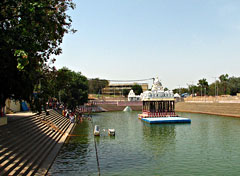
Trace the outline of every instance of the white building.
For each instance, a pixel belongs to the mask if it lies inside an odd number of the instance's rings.
[[[141,99],[141,100],[154,99],[169,98],[173,98],[174,96],[173,92],[168,90],[166,91],[165,92],[161,83],[158,78],[159,77],[155,78],[154,83],[153,83],[151,91],[146,91],[144,92],[140,95]]]
[[[132,90],[131,89],[128,95],[128,101],[140,101],[141,99],[140,100],[140,95],[135,95],[134,91]]]
[[[174,96],[173,91],[168,90],[166,91],[165,92],[161,83],[158,78],[155,78],[154,82],[150,91],[145,91],[139,95],[135,95],[134,91],[132,90],[129,92],[128,97],[128,101],[140,101],[151,99],[159,99],[170,98],[174,98]]]

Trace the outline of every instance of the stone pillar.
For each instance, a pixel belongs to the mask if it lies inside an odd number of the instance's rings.
[[[175,112],[175,101],[173,101],[173,112]]]

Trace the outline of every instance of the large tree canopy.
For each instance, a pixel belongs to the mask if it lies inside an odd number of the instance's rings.
[[[74,4],[69,0],[46,0],[42,1],[28,0],[17,0],[13,1],[3,0],[0,3],[0,58],[1,62],[0,77],[1,82],[0,91],[0,106],[3,107],[7,98],[12,98],[20,100],[29,100],[32,95],[34,87],[39,81],[44,73],[43,69],[47,67],[47,62],[49,62],[50,56],[53,54],[57,55],[61,53],[61,48],[58,47],[62,42],[63,37],[65,33],[72,31],[74,32],[71,28],[71,18],[66,13],[67,9],[74,8]]]
[[[107,80],[96,78],[94,79],[89,79],[88,83],[89,85],[89,93],[95,94],[99,94],[103,93],[101,92],[103,88],[105,88],[107,85],[108,87],[109,81]]]
[[[88,82],[87,78],[80,73],[81,72],[76,72],[72,71],[65,67],[59,70],[58,70],[56,79],[55,88],[55,92],[58,92],[61,100],[68,108],[74,110],[75,107],[79,105],[83,105],[88,99]]]

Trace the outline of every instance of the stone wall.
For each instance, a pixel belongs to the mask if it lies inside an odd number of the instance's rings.
[[[225,116],[238,117],[240,117],[240,103],[216,103],[192,102],[178,102],[177,104],[176,102],[175,111],[178,112],[182,112],[199,113],[208,114]]]

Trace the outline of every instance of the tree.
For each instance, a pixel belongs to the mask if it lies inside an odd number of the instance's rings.
[[[140,95],[143,91],[141,85],[136,84],[132,86],[132,89],[136,95]]]
[[[199,82],[197,83],[198,87],[197,89],[198,91],[198,95],[203,95],[205,92],[207,95],[209,86],[207,80],[204,78],[197,81]]]
[[[130,91],[129,89],[123,89],[123,93],[124,97],[127,97]]]
[[[76,72],[72,71],[65,67],[63,68],[58,70],[55,87],[56,87],[56,91],[60,93],[60,97],[62,102],[70,109],[74,110],[78,105],[83,105],[88,99],[88,82],[87,78],[80,73],[81,72]]]
[[[173,93],[175,94],[176,93],[180,94],[179,93],[181,94],[184,93],[192,94],[191,93],[188,88],[175,88],[177,89],[173,89]]]
[[[43,67],[46,66],[52,54],[57,55],[61,53],[61,49],[59,46],[62,42],[63,35],[71,31],[76,32],[71,27],[71,18],[66,13],[68,8],[73,8],[76,6],[69,0],[47,0],[43,1],[27,0],[17,0],[13,1],[3,0],[0,3],[0,57],[1,61],[0,78],[2,83],[0,87],[0,107],[4,107],[7,98],[12,98],[16,100],[26,100],[30,102],[30,100],[33,95],[33,91],[35,86],[43,76]]]
[[[204,78],[199,80],[198,81],[197,85],[203,87],[208,87],[208,83],[206,79]]]
[[[231,77],[230,76],[229,81],[230,95],[235,95],[240,92],[240,77]]]
[[[53,97],[57,97],[55,95],[56,90],[55,87],[56,83],[55,85],[56,80],[57,72],[55,69],[51,69],[47,67],[43,67],[41,78],[39,80],[38,84],[35,85],[34,90],[33,96],[30,96],[30,101],[31,108],[33,111],[37,111],[40,113],[42,110],[43,108],[46,112],[46,102],[48,102],[49,98]]]
[[[96,94],[100,94],[103,88],[105,88],[109,83],[109,81],[105,80],[101,80],[98,78],[94,78],[96,79],[90,79],[88,82],[89,89],[89,93]]]
[[[198,95],[199,91],[199,87],[195,85],[189,85],[189,91],[191,95],[192,93],[192,96],[195,96],[196,92]]]
[[[226,74],[223,74],[219,76],[219,80],[222,82],[224,82],[228,81],[228,76],[230,75]]]
[[[228,74],[223,74],[219,76],[220,83],[220,87],[219,85],[220,89],[219,94],[222,95],[220,94],[225,94],[226,96],[227,93],[231,93],[229,92],[231,91],[227,90],[228,79],[229,80]],[[223,91],[221,91],[221,89],[223,86]]]

